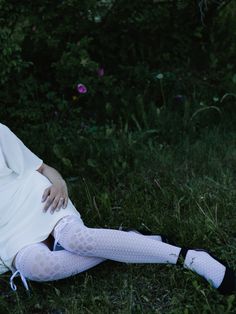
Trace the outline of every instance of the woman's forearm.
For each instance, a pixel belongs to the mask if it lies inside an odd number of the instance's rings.
[[[55,169],[54,168],[47,165],[44,165],[44,167],[42,171],[42,174],[48,178],[52,183],[55,183],[59,181],[64,181],[65,183],[65,181],[62,177],[60,173]]]
[[[51,186],[46,188],[44,191],[42,198],[42,202],[44,202],[47,198],[47,200],[43,209],[45,213],[51,205],[51,209],[50,212],[53,213],[56,209],[56,208],[60,209],[61,207],[66,208],[68,204],[69,201],[67,185],[65,181],[57,170],[43,163],[43,165],[39,168],[39,172],[49,179],[49,180],[52,184]]]

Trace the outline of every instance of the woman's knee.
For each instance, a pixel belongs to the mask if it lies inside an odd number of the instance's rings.
[[[93,233],[93,228],[90,228],[84,225],[76,224],[69,224],[61,233],[59,239],[60,244],[67,250],[78,254],[82,256],[90,256],[90,255],[95,248],[95,239]]]
[[[49,280],[53,277],[54,273],[58,271],[58,264],[57,266],[55,260],[53,257],[52,253],[45,244],[41,243],[41,244],[37,243],[37,244],[29,246],[20,250],[16,256],[15,261],[15,265],[16,269],[20,271],[22,275],[31,280],[40,281],[45,281]]]

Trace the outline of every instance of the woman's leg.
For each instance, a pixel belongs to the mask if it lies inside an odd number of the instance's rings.
[[[63,222],[63,228],[60,229],[60,222],[58,223],[59,231],[56,236],[52,233],[64,249],[82,256],[94,256],[117,261],[129,263],[169,263],[176,264],[181,248],[163,243],[137,233],[133,232],[127,232],[113,229],[89,228],[79,222],[75,216],[72,216],[70,221],[65,224]]]
[[[53,239],[52,234],[56,238],[56,232],[58,233],[65,225],[67,223],[75,219],[70,215],[60,220],[49,237],[43,241],[26,247],[19,251],[15,258],[13,264],[18,271],[25,277],[31,280],[40,281],[48,281],[60,279],[68,277],[72,275],[77,274],[95,266],[106,260],[98,257],[86,257],[75,254],[65,250],[56,251],[52,251],[53,245]],[[155,235],[148,235],[144,237],[148,237],[161,242],[161,236]],[[137,231],[128,231],[132,233]],[[58,226],[59,222],[61,226]]]
[[[56,280],[68,277],[77,274],[95,266],[100,263],[104,261],[105,259],[97,257],[85,257],[69,252],[65,250],[55,251],[51,251],[45,243],[40,242],[35,244],[30,245],[20,250],[17,254],[14,263],[15,268],[20,271],[23,276],[31,280],[38,281],[49,281]]]
[[[67,250],[82,256],[98,257],[111,260],[129,263],[165,263],[176,264],[179,258],[181,248],[158,241],[136,233],[126,232],[118,230],[97,228],[89,228],[84,225],[80,224],[76,217],[72,217],[70,222],[69,222],[63,226],[58,235],[58,240],[61,246]],[[208,254],[207,252],[192,250],[187,250],[184,262],[184,267],[192,270],[202,276],[215,287],[218,288],[224,279],[226,267]]]

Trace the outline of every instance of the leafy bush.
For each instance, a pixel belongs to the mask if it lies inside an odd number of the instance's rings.
[[[1,120],[8,121],[16,126],[41,125],[49,124],[53,121],[60,121],[61,126],[65,123],[76,123],[91,119],[95,119],[99,125],[112,120],[119,124],[127,122],[135,128],[159,128],[166,125],[165,117],[172,115],[177,122],[180,129],[190,125],[190,117],[203,106],[215,106],[223,110],[232,110],[232,98],[227,98],[223,105],[219,101],[225,94],[234,92],[236,82],[234,57],[236,46],[233,40],[236,30],[233,15],[236,9],[235,3],[231,2],[219,11],[214,1],[208,1],[209,9],[204,8],[203,1],[149,1],[139,0],[134,2],[120,1],[99,1],[93,0],[85,1],[65,0],[53,4],[49,1],[20,2],[0,0],[0,39],[1,43],[0,58],[0,77],[1,87],[0,94]],[[80,83],[87,87],[87,94],[78,94],[76,87]],[[213,122],[218,120],[217,112],[205,109],[203,114],[213,112]],[[158,114],[159,110],[168,114],[164,115]]]

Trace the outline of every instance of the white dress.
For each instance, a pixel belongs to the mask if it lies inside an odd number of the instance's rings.
[[[27,148],[21,140],[5,125],[0,123],[0,274],[4,273],[10,270],[15,271],[12,262],[17,252],[24,246],[45,240],[49,235],[58,221],[62,218],[68,215],[77,215],[82,225],[83,223],[79,213],[69,198],[67,207],[51,214],[49,208],[45,214],[43,211],[46,201],[41,202],[42,196],[45,189],[52,185],[51,181],[37,170],[42,165],[43,161]]]

